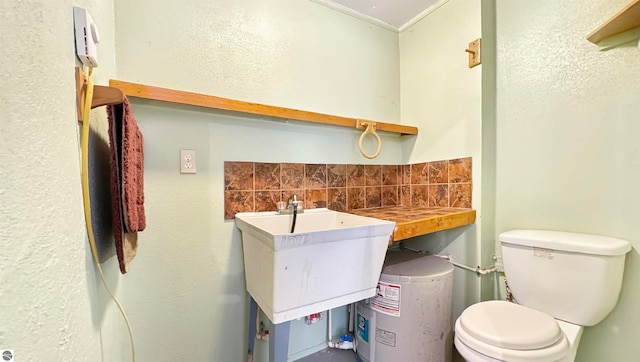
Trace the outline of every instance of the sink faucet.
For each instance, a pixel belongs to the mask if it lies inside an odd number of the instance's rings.
[[[300,213],[304,212],[302,204],[302,201],[299,201],[296,194],[293,194],[289,200],[288,203],[287,207],[285,209],[285,203],[283,202],[278,202],[278,213],[281,214],[292,214],[295,208],[296,213]]]
[[[289,200],[288,208],[296,208],[299,206],[299,202],[296,194],[293,194]]]

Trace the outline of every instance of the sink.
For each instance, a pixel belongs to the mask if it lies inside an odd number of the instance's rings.
[[[395,222],[361,216],[321,208],[308,210],[297,215],[295,233],[290,233],[293,215],[281,215],[275,212],[236,213],[235,222],[242,234],[243,252],[247,290],[271,321],[277,324],[374,296],[390,238],[395,227]]]

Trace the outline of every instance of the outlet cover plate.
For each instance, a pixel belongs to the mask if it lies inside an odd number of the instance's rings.
[[[196,150],[182,149],[180,151],[180,174],[194,174],[197,172],[196,163]]]

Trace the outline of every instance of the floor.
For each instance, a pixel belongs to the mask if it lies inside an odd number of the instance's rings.
[[[355,354],[353,350],[347,350],[331,349],[327,348],[327,349],[320,351],[308,356],[298,360],[295,362],[354,362],[358,361]]]

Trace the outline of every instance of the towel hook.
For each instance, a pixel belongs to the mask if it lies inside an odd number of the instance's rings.
[[[359,147],[360,151],[365,158],[371,159],[376,158],[379,154],[381,150],[381,140],[379,136],[376,132],[376,123],[368,121],[357,120],[356,127],[360,129],[366,127],[365,131],[362,134],[359,139]],[[369,134],[373,135],[376,139],[377,143],[377,151],[373,154],[368,154],[364,151],[363,146],[363,141],[364,137]]]

